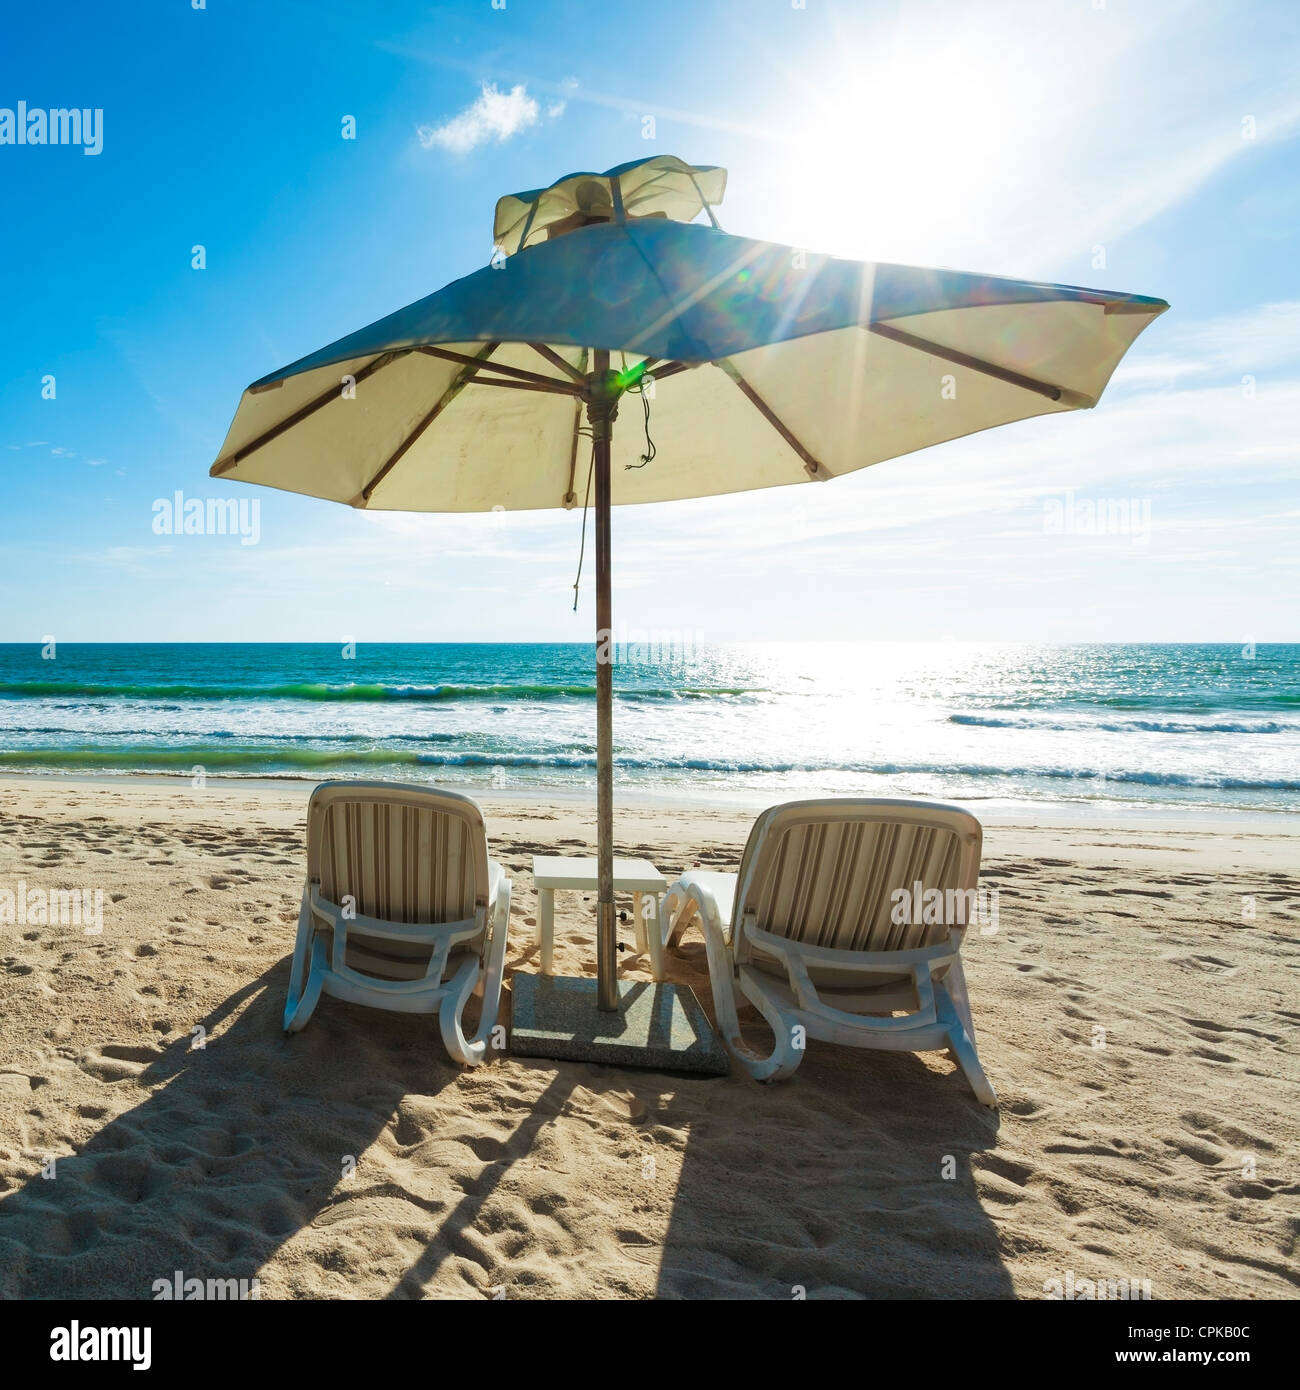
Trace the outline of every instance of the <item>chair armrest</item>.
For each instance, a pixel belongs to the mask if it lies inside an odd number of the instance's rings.
[[[738,875],[716,871],[689,870],[670,886],[665,896],[664,907],[676,934],[676,915],[691,902],[695,903],[702,915],[707,915],[712,923],[724,933],[728,932],[731,924]]]
[[[900,1030],[935,1021],[937,1008],[932,970],[947,965],[958,953],[953,940],[930,947],[887,952],[856,952],[812,946],[757,929],[746,923],[745,939],[781,961],[800,1009],[827,1022],[852,1024],[859,1015],[836,1008],[822,999],[808,972],[808,966],[821,964],[868,977],[881,974],[910,974],[917,997],[918,1010],[900,1017],[879,1020],[872,1025],[879,1030]]]
[[[489,860],[488,866],[489,890],[489,907],[488,912],[490,930],[494,933],[498,926],[507,926],[511,899],[512,883],[499,861]]]

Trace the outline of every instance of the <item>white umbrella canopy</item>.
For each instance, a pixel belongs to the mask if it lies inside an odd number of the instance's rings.
[[[637,364],[648,360],[655,382],[652,416],[655,466],[633,469],[644,447],[640,429],[615,433],[611,504],[643,503],[824,480],[947,440],[1032,416],[1094,405],[1132,340],[1168,305],[1158,299],[940,270],[839,260],[651,215],[569,227],[565,200],[546,191],[503,199],[501,204],[555,204],[543,240],[254,383],[245,393],[212,473],[368,508],[443,512],[564,507],[581,500],[585,461],[578,456],[579,397],[596,348],[614,352],[614,365],[635,381]],[[670,204],[685,213],[701,208],[674,191]],[[518,245],[526,215],[504,234]],[[538,389],[485,389],[510,383]]]
[[[321,497],[362,509],[449,512],[574,507],[595,481],[599,1004],[615,1009],[613,878],[609,508],[827,480],[941,442],[1032,416],[1094,406],[1129,345],[1168,306],[1162,299],[951,271],[842,260],[721,232],[712,209],[725,190],[726,171],[658,155],[599,174],[580,173],[499,201],[494,229],[500,253],[493,264],[252,384],[244,394],[211,475]],[[619,398],[629,390],[649,395],[656,457],[644,468],[642,420],[613,430]]]

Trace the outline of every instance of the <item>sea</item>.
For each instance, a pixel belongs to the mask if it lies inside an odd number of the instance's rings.
[[[705,645],[626,641],[614,647],[616,777],[621,795],[754,805],[818,794],[930,797],[963,803],[1038,803],[1285,812],[1300,809],[1300,645],[1161,644],[1083,645],[816,643]],[[286,779],[383,778],[537,796],[590,793],[595,777],[595,690],[592,647],[586,644],[28,644],[0,646],[0,772],[56,776]]]

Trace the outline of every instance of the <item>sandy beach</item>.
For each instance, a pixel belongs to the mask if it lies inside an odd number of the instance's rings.
[[[667,1298],[1042,1297],[1053,1280],[1149,1280],[1152,1299],[1296,1297],[1297,1083],[1300,1078],[1300,836],[1290,818],[1038,823],[1029,811],[986,825],[984,883],[1000,892],[999,930],[969,937],[965,956],[982,1059],[1002,1098],[999,1115],[980,1108],[943,1054],[861,1053],[816,1042],[793,1081],[760,1088],[738,1073],[710,1081],[494,1055],[475,1071],[452,1066],[429,1018],[384,1014],[326,1000],[304,1033],[288,1040],[279,1027],[302,880],[306,784],[265,787],[14,779],[0,781],[0,887],[103,891],[103,931],[8,921],[0,927],[0,1295],[145,1299],[176,1276],[256,1281],[261,1298]],[[509,971],[536,971],[532,853],[591,853],[594,814],[584,803],[540,804],[483,796],[492,851],[514,878]],[[752,816],[744,810],[641,804],[620,807],[617,850],[649,857],[668,875],[688,866],[735,867]],[[593,904],[564,894],[557,899],[557,968],[594,974]],[[702,939],[692,933],[670,968],[711,1009]],[[629,949],[622,973],[650,978]]]

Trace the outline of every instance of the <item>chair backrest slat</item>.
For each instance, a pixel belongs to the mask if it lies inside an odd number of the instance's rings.
[[[471,799],[449,792],[387,783],[325,782],[313,793],[308,816],[308,872],[326,900],[338,904],[351,896],[358,914],[399,923],[443,923],[473,919],[477,907],[486,905],[488,882],[486,833],[480,809]]]
[[[917,891],[939,890],[946,903],[961,904],[961,894],[977,886],[982,833],[978,820],[960,808],[931,803],[865,798],[797,802],[771,808],[756,820],[741,862],[735,914],[764,931],[816,947],[865,952],[911,949],[943,942],[951,928],[965,925],[945,910],[942,921],[924,922],[923,901],[913,901]],[[899,889],[908,893],[906,914],[897,911]]]

